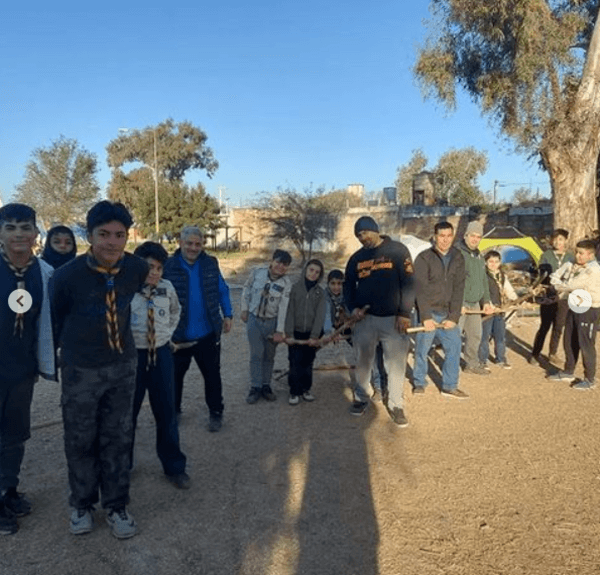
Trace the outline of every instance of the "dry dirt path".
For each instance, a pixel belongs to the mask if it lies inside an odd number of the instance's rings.
[[[349,416],[348,372],[318,371],[315,378],[316,403],[289,407],[283,378],[274,385],[279,401],[246,405],[248,351],[244,328],[237,321],[233,332],[223,338],[223,373],[225,385],[225,425],[219,434],[208,434],[200,374],[194,369],[186,381],[181,436],[194,486],[180,493],[164,480],[154,449],[154,428],[148,405],[143,407],[139,423],[130,507],[140,527],[139,536],[120,542],[111,536],[99,510],[94,533],[76,538],[68,533],[67,481],[60,420],[58,385],[43,381],[37,386],[33,411],[34,430],[27,446],[21,486],[34,503],[34,514],[21,520],[18,534],[0,539],[0,575],[118,575],[141,574],[274,575],[585,574],[600,573],[600,468],[600,391],[580,392],[544,380],[542,369],[527,365],[521,343],[532,341],[535,319],[523,319],[514,329],[509,355],[514,367],[509,371],[495,369],[490,377],[463,376],[461,385],[472,397],[467,402],[444,398],[430,385],[423,396],[412,397],[406,384],[408,428],[399,430],[390,422],[381,405],[374,405],[362,419]],[[278,367],[285,368],[285,349],[278,350]],[[239,312],[239,288],[232,294]]]

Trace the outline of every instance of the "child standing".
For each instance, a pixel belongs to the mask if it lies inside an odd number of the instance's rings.
[[[261,397],[268,401],[276,401],[276,396],[270,386],[277,344],[284,340],[284,327],[291,287],[291,281],[286,274],[292,259],[287,251],[277,249],[274,253],[270,265],[256,268],[252,272],[244,286],[241,302],[241,320],[246,323],[250,350],[250,374],[251,386],[246,401],[250,404],[255,404]]]
[[[77,253],[77,247],[74,234],[69,227],[59,225],[52,228],[48,231],[44,249],[40,257],[55,269],[67,263],[76,257]]]
[[[586,299],[574,297],[573,304],[569,301],[564,334],[564,349],[566,358],[564,370],[548,376],[548,380],[574,382],[574,371],[580,350],[583,358],[584,379],[571,385],[574,389],[583,390],[589,390],[595,386],[596,356],[595,342],[600,316],[600,266],[596,260],[595,254],[596,246],[592,240],[581,240],[576,246],[575,263],[567,262],[556,271],[551,277],[551,283],[557,291],[560,299],[568,299],[571,293],[578,289],[582,292],[573,295],[585,295]]]
[[[506,369],[510,369],[511,365],[506,358],[506,345],[505,338],[506,330],[504,313],[499,313],[482,320],[482,336],[479,348],[479,358],[481,367],[485,368],[489,357],[489,344],[490,338],[494,340],[495,347],[496,363]],[[502,307],[508,300],[517,300],[517,295],[501,267],[501,254],[493,250],[488,252],[485,256],[487,278],[489,285],[490,296],[492,303],[495,307]]]
[[[163,265],[168,258],[167,252],[160,244],[148,241],[139,246],[133,254],[148,262],[149,272],[142,290],[134,295],[131,305],[131,324],[138,355],[136,378],[136,387],[133,406],[133,426],[134,434],[142,402],[147,389],[151,407],[156,423],[156,450],[167,479],[178,488],[183,489],[189,488],[190,479],[186,472],[186,456],[180,451],[178,426],[175,407],[173,359],[169,341],[179,321],[181,310],[178,297],[171,282],[162,278]]]
[[[308,344],[289,344],[288,354],[290,367],[288,380],[290,388],[289,405],[298,405],[300,396],[306,401],[314,401],[314,397],[311,393],[313,365],[325,317],[325,292],[318,284],[325,272],[321,260],[312,259],[305,266],[302,277],[292,288],[285,323],[285,336],[297,340],[308,340]]]
[[[568,231],[564,229],[556,229],[552,234],[552,249],[547,250],[542,254],[538,266],[539,274],[547,273],[548,277],[541,282],[548,287],[547,295],[548,300],[540,304],[540,326],[536,334],[533,345],[532,354],[528,361],[533,365],[537,365],[548,332],[552,326],[548,358],[551,363],[555,361],[559,342],[565,323],[568,307],[567,300],[555,300],[556,291],[550,285],[550,275],[555,272],[564,264],[568,262],[574,262],[574,255],[567,250]]]

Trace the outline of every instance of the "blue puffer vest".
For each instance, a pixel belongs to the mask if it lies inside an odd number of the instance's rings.
[[[220,334],[222,329],[222,320],[219,301],[219,269],[217,259],[202,251],[198,258],[200,264],[204,303],[208,318],[214,333]],[[186,342],[187,327],[190,321],[188,309],[189,288],[188,273],[183,267],[180,258],[179,248],[165,263],[163,277],[172,283],[177,293],[182,309],[179,323],[172,337],[172,341],[176,343]]]

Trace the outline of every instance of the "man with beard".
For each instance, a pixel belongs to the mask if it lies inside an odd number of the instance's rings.
[[[350,410],[353,415],[362,415],[368,407],[371,394],[370,376],[378,342],[382,343],[385,367],[388,374],[388,395],[386,407],[393,422],[402,427],[409,425],[403,410],[403,388],[409,340],[406,330],[410,325],[410,315],[414,302],[413,268],[410,253],[405,245],[380,234],[378,224],[369,216],[363,216],[355,222],[354,232],[363,247],[352,255],[346,266],[344,292],[347,306],[357,320],[353,340],[357,353],[355,400]]]

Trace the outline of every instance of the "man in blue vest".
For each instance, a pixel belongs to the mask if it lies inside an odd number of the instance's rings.
[[[175,392],[176,410],[180,414],[184,378],[193,357],[203,376],[205,385],[205,398],[210,414],[208,430],[215,433],[221,429],[223,409],[222,386],[220,370],[220,350],[221,332],[228,333],[231,329],[233,315],[228,286],[221,275],[217,259],[204,252],[204,233],[196,226],[187,226],[182,229],[179,242],[180,248],[165,262],[163,277],[171,281],[178,295],[182,309],[179,323],[172,337],[174,350]]]

